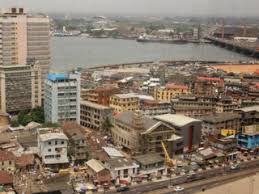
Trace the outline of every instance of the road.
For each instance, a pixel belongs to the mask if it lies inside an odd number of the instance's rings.
[[[230,166],[221,167],[196,173],[196,181],[192,180],[191,184],[198,184],[200,179],[201,180],[206,181],[207,179],[218,178],[222,178],[222,179],[226,176],[238,175],[234,178],[241,177],[241,173],[246,173],[251,174],[251,171],[255,172],[257,168],[259,171],[259,159],[255,159],[257,160],[253,160],[245,162],[239,164],[239,169],[237,170],[232,170],[231,171]],[[122,193],[127,194],[139,194],[151,192],[154,193],[157,191],[157,194],[163,194],[172,193],[171,188],[171,190],[166,188],[170,185],[169,184],[173,185],[177,185],[186,184],[188,181],[187,175],[182,176],[178,177],[171,179],[173,180],[168,180],[157,182],[152,182],[144,184],[136,185],[132,186],[129,191],[125,192]],[[115,191],[106,191],[106,194],[109,194],[116,193]],[[213,184],[215,184],[221,180],[219,179]]]

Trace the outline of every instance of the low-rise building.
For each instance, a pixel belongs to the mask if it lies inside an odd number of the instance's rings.
[[[171,102],[171,99],[176,96],[178,95],[187,94],[188,92],[188,86],[184,85],[183,85],[172,83],[168,84],[167,84],[163,87],[156,87],[154,92],[154,96],[156,100],[164,101],[169,102]]]
[[[109,107],[87,101],[81,101],[80,113],[80,124],[85,127],[87,127],[91,129],[100,130],[105,130],[103,125],[107,120],[111,121],[112,113],[112,109]]]
[[[43,133],[39,132],[38,137],[38,144],[39,156],[41,157],[42,161],[45,166],[67,165],[69,161],[67,153],[68,153],[68,140],[67,136],[63,133],[59,132],[47,132]]]
[[[167,173],[167,168],[165,165],[165,159],[159,154],[147,154],[143,155],[135,156],[134,159],[136,160],[140,167],[139,168],[139,172],[140,176],[143,175],[152,176],[152,175],[156,176],[161,175],[166,175]]]
[[[175,128],[177,134],[181,134],[180,135],[183,139],[183,146],[185,151],[190,151],[194,149],[198,148],[201,141],[201,124],[202,122],[200,120],[189,117],[183,115],[173,114],[167,114],[165,115],[161,115],[154,117],[156,120],[164,123],[174,128]]]
[[[137,176],[138,172],[139,165],[133,160],[132,159],[120,158],[113,158],[115,159],[111,159],[105,163],[105,167],[111,172],[112,180],[116,180],[117,179],[121,180],[124,179],[130,181],[131,181],[132,178]]]
[[[221,129],[230,129],[239,130],[241,125],[240,124],[240,117],[238,114],[234,113],[215,113],[215,114],[208,116],[201,117],[202,122],[202,131],[204,135],[213,134],[213,135],[217,135],[221,133]]]
[[[194,94],[200,96],[216,96],[224,90],[224,80],[220,78],[214,77],[197,77],[197,78],[194,85]]]
[[[244,125],[248,125],[259,124],[259,106],[257,105],[255,106],[251,106],[238,109],[235,110],[235,112],[239,114],[241,118],[241,124]]]
[[[16,170],[16,165],[15,163],[16,159],[15,155],[11,152],[7,151],[1,151],[0,149],[0,170],[4,171],[13,172]]]
[[[150,100],[145,100],[141,103],[140,108],[141,112],[142,111],[144,115],[150,116],[154,116],[163,114],[167,114],[171,113],[171,104],[167,102],[162,101]]]
[[[214,104],[216,100],[215,98],[210,98],[208,97],[207,99],[199,97],[191,96],[178,96],[180,97],[176,97],[171,100],[172,108],[172,113],[177,114],[183,114],[183,115],[196,118],[201,116],[210,115],[214,112]]]
[[[140,101],[138,96],[136,94],[132,93],[127,93],[129,94],[117,94],[110,97],[110,106],[116,113],[120,113],[126,111],[132,111],[139,110]]]
[[[107,86],[107,88],[103,88],[87,89],[82,89],[81,92],[81,98],[85,101],[89,101],[93,103],[100,104],[105,106],[109,106],[110,102],[110,96],[114,95],[114,94],[118,93],[118,88],[112,87],[108,88]]]
[[[237,143],[237,141],[235,137],[229,138],[230,137],[224,138],[218,138],[215,136],[211,135],[207,137],[209,138],[208,139],[209,145],[222,151],[225,152],[234,151],[232,150],[236,149]]]
[[[167,124],[150,118],[145,116],[139,111],[128,111],[118,114],[114,119],[114,125],[111,131],[114,143],[117,145],[122,146],[127,150],[133,155],[152,153],[163,153],[161,142],[162,140],[166,144],[169,154],[172,155],[176,152],[181,152],[183,148],[183,141],[180,136],[180,142],[176,144],[179,147],[173,146],[175,141],[179,141],[179,139],[172,138],[175,134],[175,129]]]
[[[249,125],[251,126],[246,126],[242,128],[242,132],[237,135],[237,142],[240,147],[247,149],[254,149],[259,147],[259,125]]]
[[[74,122],[65,122],[62,128],[69,140],[68,151],[69,156],[70,154],[71,159],[77,163],[80,163],[86,161],[88,157],[87,149],[86,138],[82,128],[80,125]]]
[[[215,105],[215,111],[218,113],[228,112],[230,113],[232,112],[239,107],[239,104],[235,102],[233,102],[233,99],[231,97],[227,96],[222,96],[219,100]]]
[[[86,162],[86,164],[89,167],[87,172],[89,176],[89,177],[92,181],[97,183],[99,184],[103,184],[108,183],[108,185],[111,181],[111,175],[109,170],[105,168],[104,164],[102,164],[99,160],[93,159],[90,160]]]

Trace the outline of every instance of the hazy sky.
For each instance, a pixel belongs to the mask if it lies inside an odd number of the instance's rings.
[[[23,6],[27,8],[32,11],[55,12],[59,12],[72,13],[72,12],[105,14],[105,13],[136,14],[151,14],[158,15],[156,14],[169,15],[211,15],[244,16],[252,16],[256,15],[259,16],[259,0],[0,0],[0,7],[13,6]]]

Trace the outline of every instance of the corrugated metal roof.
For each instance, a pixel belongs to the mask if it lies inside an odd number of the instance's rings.
[[[87,163],[86,163],[91,169],[97,173],[105,169],[104,165],[99,161],[95,159],[90,159],[92,160],[87,161]]]

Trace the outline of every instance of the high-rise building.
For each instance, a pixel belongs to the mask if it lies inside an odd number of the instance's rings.
[[[41,70],[38,65],[33,63],[34,64],[22,65],[0,65],[0,109],[2,112],[15,113],[25,110],[29,110],[38,106],[41,106],[42,99],[41,90]]]
[[[13,8],[9,9],[4,9],[0,10],[0,65],[26,65],[28,60],[32,61],[37,61],[42,71],[42,80],[45,78],[48,72],[50,63],[50,53],[49,49],[50,29],[50,21],[48,16],[42,15],[33,15],[27,14],[23,8]]]
[[[44,110],[45,118],[46,122],[59,123],[66,121],[76,121],[79,125],[80,121],[80,74],[68,74],[60,73],[56,74],[52,73],[53,74],[49,74],[45,80],[45,91],[44,106]]]

